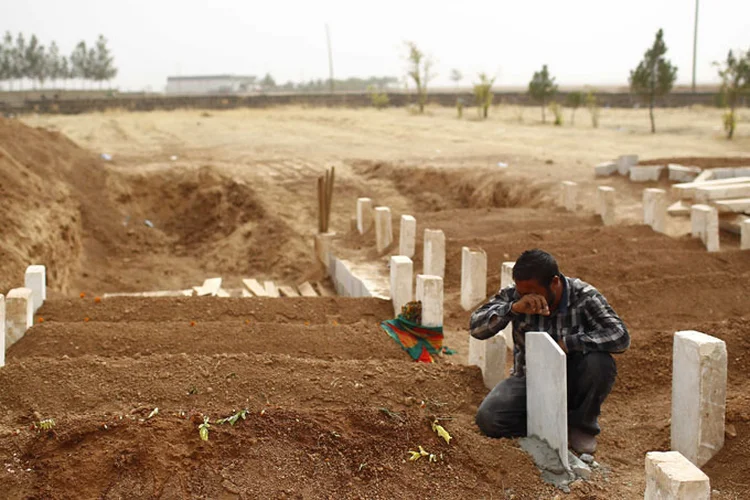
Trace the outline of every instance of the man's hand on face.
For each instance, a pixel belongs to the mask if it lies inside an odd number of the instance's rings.
[[[519,300],[512,305],[512,311],[517,314],[525,314],[549,316],[550,315],[549,306],[545,297],[537,294],[526,294]]]

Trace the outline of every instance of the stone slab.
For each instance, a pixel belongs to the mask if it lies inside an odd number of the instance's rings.
[[[299,297],[300,295],[294,288],[294,287],[286,285],[287,286],[279,286],[278,289],[282,297]]]
[[[694,197],[695,193],[698,188],[709,187],[723,186],[735,184],[750,184],[750,176],[737,178],[716,180],[700,180],[702,175],[708,173],[712,173],[709,171],[705,171],[692,182],[676,184],[671,187],[672,193],[681,199],[690,199]]]
[[[712,202],[711,205],[716,207],[720,213],[746,213],[750,212],[750,198],[739,198],[737,199],[718,200]]]
[[[607,186],[600,186],[597,190],[597,213],[600,215],[603,225],[608,226],[615,224],[615,198],[616,192],[614,188]]]
[[[308,282],[304,282],[298,286],[299,291],[302,297],[319,297],[312,285]]]
[[[710,484],[708,476],[678,452],[670,451],[668,452],[650,452],[646,454],[645,466],[646,478],[645,500],[709,500],[711,495]]]
[[[416,219],[410,215],[402,215],[400,220],[399,243],[399,255],[409,257],[410,259],[414,257],[416,245],[416,229],[417,231]]]
[[[377,250],[379,254],[382,254],[393,242],[392,219],[390,207],[376,207],[375,212],[376,245]]]
[[[656,232],[664,233],[666,229],[666,219],[667,203],[666,190],[650,188],[643,191],[643,222],[651,227]]]
[[[242,282],[246,289],[250,291],[254,295],[258,297],[267,297],[268,295],[264,286],[259,283],[256,279],[243,279]]]
[[[706,221],[711,210],[711,206],[700,204],[695,204],[690,207],[691,227],[691,237],[698,238],[703,242],[705,242]]]
[[[221,288],[222,278],[213,278],[205,280],[201,286],[193,288],[198,296],[216,296],[220,288]]]
[[[315,235],[314,244],[315,255],[317,259],[323,266],[328,276],[331,272],[330,265],[332,254],[333,241],[337,233],[330,231],[326,233],[319,233]]]
[[[321,283],[320,282],[316,282],[316,287],[321,297],[332,297],[336,295],[327,287]]]
[[[735,172],[735,168],[729,167],[724,167],[720,168],[715,168],[711,169],[713,173],[713,178],[718,180],[727,179],[731,179],[737,177]]]
[[[413,262],[409,257],[403,256],[392,256],[390,260],[390,281],[391,297],[394,310],[394,316],[400,314],[403,306],[413,300],[413,290],[414,286],[413,271]]]
[[[422,302],[422,325],[432,327],[442,327],[443,323],[443,279],[439,276],[419,274],[416,279],[416,300]]]
[[[727,365],[727,353],[725,341],[696,331],[681,331],[675,333],[673,347],[672,417],[671,424],[671,448],[699,467],[703,465],[715,455],[724,445],[726,401]]]
[[[631,155],[622,155],[618,157],[617,161],[618,171],[620,175],[628,175],[630,168],[638,164],[638,155]]]
[[[743,220],[741,224],[740,247],[741,250],[746,250],[750,249],[750,218]]]
[[[6,349],[22,338],[25,333],[33,324],[33,307],[32,290],[27,288],[17,288],[9,291],[5,299],[5,345]]]
[[[425,229],[424,233],[423,256],[423,274],[427,275],[438,276],[443,278],[445,273],[446,251],[446,241],[444,232],[440,230]]]
[[[46,299],[46,268],[42,265],[32,265],[27,267],[25,274],[25,288],[32,289],[33,309],[34,314],[40,308]]]
[[[126,292],[106,293],[102,295],[102,298],[123,297],[168,297],[191,296],[195,295],[200,287],[194,287],[190,289],[180,290],[164,290],[141,292]]]
[[[694,198],[696,201],[701,203],[715,200],[739,198],[750,197],[750,183],[735,183],[724,185],[699,187],[695,189]]]
[[[501,289],[514,285],[513,270],[515,263],[514,261],[506,261],[501,263]],[[514,347],[513,330],[512,322],[510,322],[501,332],[505,339],[505,343],[508,349],[512,351]]]
[[[668,164],[667,168],[668,170],[668,178],[670,181],[684,183],[693,181],[703,170],[699,167],[693,167],[674,164]]]
[[[718,210],[714,207],[709,207],[709,210],[706,216],[705,222],[704,243],[708,252],[718,252],[720,249],[720,236],[719,238],[720,224]]]
[[[660,166],[632,166],[629,171],[630,181],[633,182],[658,182],[665,167],[662,165]]]
[[[0,367],[5,365],[6,337],[6,311],[5,296],[2,294],[0,294]]]
[[[610,176],[611,175],[618,171],[617,164],[616,162],[610,162],[604,162],[597,165],[594,167],[596,177]]]
[[[363,235],[371,229],[373,225],[373,201],[369,198],[364,197],[362,198],[358,198],[356,208],[356,224],[359,234]]]
[[[561,205],[568,211],[575,212],[577,208],[577,203],[578,187],[577,183],[570,181],[563,181],[561,184]]]
[[[566,356],[558,344],[545,332],[527,332],[525,339],[526,355],[527,413],[527,436],[535,436],[544,441],[558,454],[564,467],[569,470],[568,454],[567,384]]]
[[[273,281],[264,281],[264,287],[266,292],[266,296],[268,297],[275,298],[279,298],[280,294],[278,289],[274,283]]]
[[[468,311],[473,309],[478,305],[485,301],[487,294],[487,253],[480,249],[476,250],[472,250],[468,247],[462,247],[462,254],[461,281],[461,305],[464,310]]]
[[[667,209],[667,213],[672,216],[690,216],[690,205],[682,200],[680,200],[670,205]]]

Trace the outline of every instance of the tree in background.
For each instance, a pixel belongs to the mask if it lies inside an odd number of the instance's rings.
[[[724,117],[724,128],[727,134],[727,139],[732,139],[736,126],[736,117],[735,112],[737,101],[741,94],[745,93],[750,91],[750,49],[746,52],[740,51],[736,57],[731,49],[724,64],[716,62],[713,64],[718,67],[718,73],[722,81],[721,91],[723,100],[729,108]]]
[[[37,80],[42,87],[47,77],[46,58],[44,46],[40,44],[36,36],[37,35],[32,35],[25,49],[25,60],[26,74],[24,75],[32,80],[32,87]]]
[[[575,92],[570,92],[567,96],[566,100],[566,104],[572,109],[571,118],[571,125],[574,125],[574,118],[577,108],[581,106],[583,102],[583,94],[578,91],[573,91]]]
[[[493,99],[493,95],[491,89],[495,79],[494,77],[490,79],[485,73],[480,73],[479,76],[480,81],[474,85],[473,89],[474,91],[475,100],[480,116],[485,119],[488,118],[488,111]]]
[[[630,83],[631,91],[640,96],[644,103],[648,103],[652,133],[656,133],[653,111],[656,96],[664,96],[670,92],[676,79],[677,69],[664,56],[668,50],[663,39],[663,30],[659,28],[653,46],[645,52],[643,60],[638,65],[630,74]]]
[[[407,58],[409,66],[408,71],[408,75],[414,82],[417,88],[418,100],[418,108],[420,113],[424,113],[424,109],[427,99],[427,86],[429,82],[434,76],[431,72],[432,62],[430,58],[425,56],[418,48],[414,42],[405,42],[409,51]]]
[[[99,35],[95,48],[90,55],[90,63],[92,70],[92,79],[100,83],[100,88],[104,81],[109,81],[117,75],[117,69],[114,65],[114,59],[107,45],[107,40],[103,35]]]
[[[64,78],[62,71],[62,59],[59,53],[59,48],[54,40],[50,45],[49,49],[46,54],[45,63],[48,77],[51,81],[54,88],[56,80]]]
[[[10,32],[6,32],[5,36],[0,44],[0,82],[4,81],[8,81],[10,90],[12,89],[14,67],[13,52],[13,40]]]
[[[598,128],[599,122],[599,118],[600,110],[595,93],[595,92],[590,90],[587,94],[586,99],[586,106],[590,114],[593,128]]]
[[[276,87],[276,83],[272,76],[268,72],[260,83],[261,87],[264,91],[273,89]]]
[[[25,58],[26,52],[26,46],[25,39],[22,33],[19,33],[16,38],[15,46],[12,50],[13,66],[12,79],[19,79],[19,88],[23,89],[23,78],[27,76],[28,66]]]
[[[450,79],[454,82],[456,86],[456,90],[458,91],[460,82],[463,78],[463,76],[461,72],[457,69],[452,69]]]
[[[555,83],[555,78],[550,76],[548,70],[546,63],[540,72],[535,72],[531,81],[530,81],[528,91],[532,99],[541,102],[543,123],[546,123],[546,116],[545,111],[548,100],[556,94],[558,87]]]
[[[76,46],[70,56],[70,77],[73,79],[78,79],[85,80],[90,77],[90,73],[88,65],[88,52],[85,41],[81,41]]]

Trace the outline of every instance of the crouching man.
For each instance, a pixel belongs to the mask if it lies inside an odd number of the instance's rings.
[[[578,279],[566,277],[561,273],[553,256],[541,250],[536,249],[524,252],[515,263],[513,270],[514,285],[503,289],[488,302],[477,309],[471,316],[470,334],[477,339],[488,339],[512,323],[514,346],[514,364],[511,376],[494,387],[481,404],[476,415],[476,422],[482,432],[491,437],[518,437],[527,435],[526,383],[525,374],[525,333],[531,331],[547,332],[559,345],[567,356],[567,376],[569,441],[571,448],[580,453],[594,453],[596,449],[596,436],[600,431],[598,420],[602,403],[611,391],[616,375],[616,365],[611,353],[621,353],[629,347],[630,341],[626,327],[602,295],[592,286]]]

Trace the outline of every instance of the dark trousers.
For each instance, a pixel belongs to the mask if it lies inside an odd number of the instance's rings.
[[[578,428],[594,436],[599,433],[598,417],[603,402],[612,389],[617,372],[615,362],[611,354],[602,352],[591,352],[586,354],[572,353],[567,356],[568,426]],[[494,387],[481,403],[476,416],[476,422],[482,432],[491,438],[527,436],[526,378],[511,376]]]

